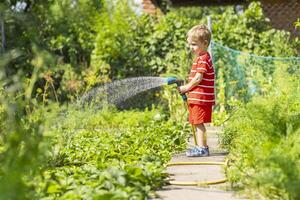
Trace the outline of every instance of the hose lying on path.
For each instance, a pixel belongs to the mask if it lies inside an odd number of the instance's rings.
[[[185,186],[197,186],[210,185],[223,183],[227,181],[227,179],[219,179],[221,180],[205,181],[200,182],[196,181],[192,182],[176,181],[168,181],[168,184],[172,185]],[[172,166],[189,165],[224,165],[224,166],[228,163],[224,162],[176,162],[172,163],[168,163],[167,166],[168,167]]]

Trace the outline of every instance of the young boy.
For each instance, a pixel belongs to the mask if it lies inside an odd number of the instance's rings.
[[[214,86],[215,77],[214,73],[214,69],[211,58],[207,50],[210,43],[211,34],[208,28],[204,25],[197,25],[192,28],[187,34],[187,41],[192,51],[196,56],[191,69],[189,76],[189,82],[185,85],[179,87],[178,89],[181,94],[186,93],[188,94],[189,121],[196,129],[197,140],[198,146],[190,149],[185,154],[190,157],[197,156],[209,156],[209,148],[206,142],[206,129],[203,123],[210,123],[212,116],[212,108],[215,103]]]

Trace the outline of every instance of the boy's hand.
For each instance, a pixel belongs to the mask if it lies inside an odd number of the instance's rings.
[[[180,94],[184,94],[184,93],[188,92],[188,87],[186,85],[182,85],[184,86],[181,86],[177,88]]]

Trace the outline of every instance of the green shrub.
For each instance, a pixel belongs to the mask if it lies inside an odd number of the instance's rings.
[[[227,170],[229,179],[234,187],[242,188],[255,198],[259,196],[269,199],[298,199],[299,195],[299,184],[300,178],[299,174],[300,170],[299,165],[299,149],[297,143],[300,139],[300,110],[299,93],[294,91],[299,91],[299,74],[289,74],[287,68],[282,67],[276,70],[275,75],[275,82],[268,95],[253,98],[253,100],[246,105],[239,108],[226,124],[224,133],[220,134],[222,145],[229,150],[229,157],[230,164]]]
[[[41,171],[42,175],[34,178],[30,177],[25,178],[34,189],[38,198],[79,199],[92,199],[96,198],[121,199],[143,199],[147,197],[150,192],[163,185],[165,176],[164,171],[164,165],[171,157],[172,153],[181,150],[185,147],[185,143],[187,135],[185,128],[170,121],[166,121],[166,117],[158,110],[154,110],[141,112],[135,111],[118,112],[113,109],[97,111],[93,108],[82,110],[74,109],[70,107],[64,112],[59,112],[60,114],[55,117],[49,116],[49,123],[53,126],[44,134],[49,137],[49,141],[52,147],[47,157],[48,161]]]
[[[182,60],[179,64],[180,58],[178,54],[183,55],[183,50],[186,50],[185,45],[185,34],[190,25],[187,19],[178,17],[171,13],[163,17],[159,18],[147,15],[137,16],[121,3],[116,8],[109,13],[103,13],[101,19],[98,23],[98,33],[96,41],[96,47],[92,56],[95,65],[99,62],[107,62],[111,68],[108,75],[112,79],[118,79],[131,76],[159,75],[168,71],[170,71],[177,75],[180,71]]]

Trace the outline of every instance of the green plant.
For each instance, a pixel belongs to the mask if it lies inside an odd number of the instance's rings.
[[[220,135],[223,146],[229,150],[229,166],[227,169],[228,178],[234,187],[241,188],[254,198],[262,197],[269,199],[297,199],[299,195],[299,166],[299,157],[295,143],[299,140],[300,116],[299,110],[300,106],[299,101],[299,93],[295,93],[299,88],[299,71],[295,71],[291,72],[287,66],[283,66],[277,68],[274,74],[274,81],[272,89],[265,96],[255,97],[246,106],[240,106],[236,112],[229,120],[226,124],[224,133]]]
[[[31,62],[34,67],[34,70],[30,79],[26,79],[18,74],[13,77],[8,77],[1,73],[0,76],[0,82],[3,87],[1,88],[0,107],[1,108],[0,115],[0,161],[1,165],[0,170],[0,199],[31,199],[35,196],[25,180],[26,176],[34,176],[39,173],[39,168],[44,159],[44,153],[47,148],[43,143],[43,122],[45,119],[45,109],[39,107],[39,105],[32,97],[33,89],[40,73],[45,67],[52,64],[52,57],[46,52],[39,50],[36,46],[32,46],[34,54]],[[10,57],[6,58],[6,55],[1,55],[1,59],[10,61]],[[3,73],[3,66],[0,66]]]
[[[298,19],[295,23],[295,27],[298,28],[296,27],[300,27],[300,22],[299,17]]]
[[[163,173],[164,165],[170,158],[173,152],[183,149],[187,135],[184,128],[170,121],[165,121],[165,117],[157,110],[140,112],[134,111],[118,112],[114,109],[104,110],[96,112],[94,108],[86,109],[84,111],[69,107],[67,111],[59,117],[54,112],[54,119],[50,116],[48,121],[52,124],[50,129],[45,133],[50,139],[50,143],[52,147],[47,157],[49,160],[43,170],[41,176],[37,176],[28,183],[34,188],[39,198],[46,197],[56,197],[60,199],[66,199],[70,198],[77,199],[83,198],[87,199],[100,198],[140,199],[146,198],[149,192],[161,186],[164,182],[165,175]]]

